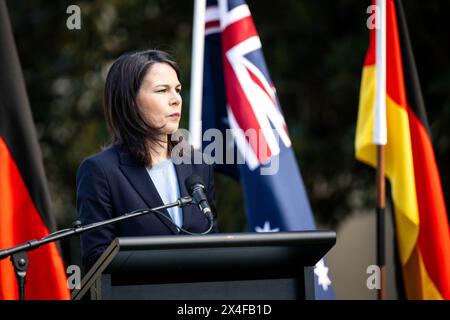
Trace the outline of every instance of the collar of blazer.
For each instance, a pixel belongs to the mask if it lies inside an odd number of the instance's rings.
[[[121,147],[117,145],[117,150],[119,155],[120,169],[124,174],[130,183],[145,202],[150,208],[164,205],[163,202],[156,188],[145,167],[141,166],[132,158],[130,154]],[[192,166],[189,164],[176,164],[174,163],[178,180],[178,183],[181,197],[187,196],[189,195],[184,183],[185,179],[192,174]],[[193,205],[189,205],[182,208],[183,220],[183,228],[188,230],[192,215]],[[156,215],[159,219],[172,233],[177,234],[178,232],[175,226],[166,219],[157,214]],[[170,219],[169,212],[165,209],[160,211]]]

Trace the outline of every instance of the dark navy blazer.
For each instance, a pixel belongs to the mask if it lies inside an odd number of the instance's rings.
[[[77,208],[80,220],[83,225],[112,218],[139,209],[156,207],[163,205],[161,198],[146,169],[135,162],[123,148],[117,145],[112,145],[101,152],[86,159],[81,164],[77,173]],[[163,235],[171,235],[178,234],[178,229],[169,221],[157,214],[149,213],[142,216],[102,227],[81,234],[81,253],[84,266],[90,268],[113,240],[117,237]],[[189,195],[184,184],[185,179],[192,174],[197,174],[204,180],[209,203],[216,218],[215,193],[213,171],[212,165],[203,164],[175,164],[181,197]],[[200,233],[206,231],[209,225],[208,221],[195,204],[182,207],[183,221],[183,228],[191,232]],[[167,210],[162,210],[165,215],[171,219]],[[218,232],[216,223],[212,232]]]

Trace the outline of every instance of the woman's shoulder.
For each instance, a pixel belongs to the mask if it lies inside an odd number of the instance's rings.
[[[82,160],[80,164],[79,169],[86,166],[93,166],[91,165],[103,167],[113,164],[117,164],[119,161],[119,156],[120,148],[117,144],[113,144],[102,148],[102,150],[95,154],[88,156]]]

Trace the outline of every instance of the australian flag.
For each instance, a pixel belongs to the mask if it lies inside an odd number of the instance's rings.
[[[272,83],[264,60],[261,43],[248,6],[243,0],[208,0],[205,17],[205,41],[203,87],[202,128],[203,132],[209,129],[220,129],[226,137],[227,130],[233,134],[233,144],[224,144],[224,153],[240,155],[245,161],[240,164],[217,164],[215,168],[238,179],[243,188],[249,231],[258,232],[316,230],[312,213],[298,166],[291,146],[291,142],[275,89]],[[321,260],[315,267],[316,299],[335,299],[325,262]],[[204,142],[204,149],[208,144]]]

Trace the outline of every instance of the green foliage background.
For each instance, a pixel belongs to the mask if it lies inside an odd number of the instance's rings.
[[[193,1],[158,0],[66,1],[7,1],[41,147],[58,225],[63,228],[76,219],[75,191],[75,174],[81,160],[109,143],[109,137],[102,112],[102,92],[107,70],[112,61],[125,51],[153,48],[167,50],[173,54],[181,66],[184,104],[182,126],[188,129],[189,95]],[[348,0],[321,1],[309,0],[247,0],[260,35],[267,64],[284,112],[296,155],[316,219],[323,228],[336,228],[349,215],[370,212],[374,206],[374,171],[354,159],[354,140],[362,65],[368,43],[368,32],[366,25],[368,1]],[[448,165],[450,156],[450,87],[449,38],[450,34],[445,15],[450,10],[450,1],[403,1],[433,137],[434,146],[447,204],[450,203],[450,170]],[[246,230],[240,185],[229,178],[216,175],[221,230],[227,232],[240,232]],[[67,6],[75,4],[81,7],[82,30],[66,29]],[[79,263],[78,239],[62,241],[63,253],[67,264]]]

